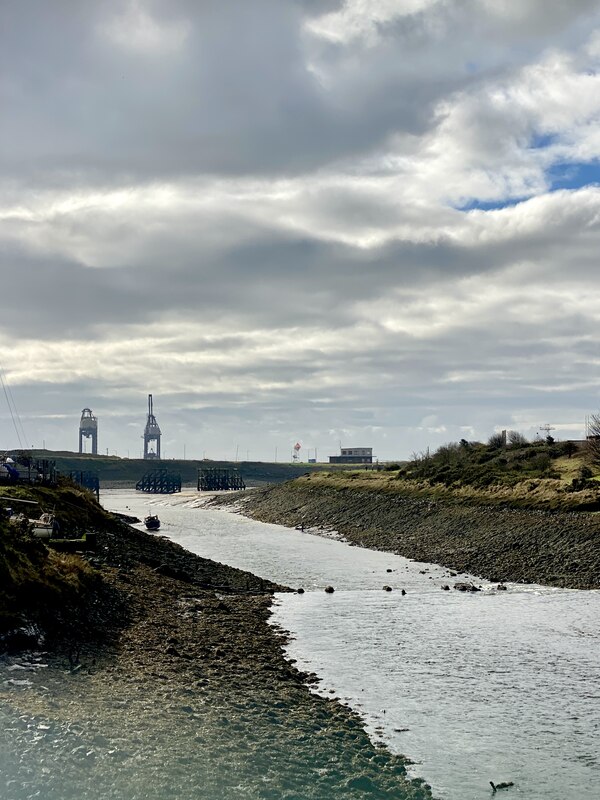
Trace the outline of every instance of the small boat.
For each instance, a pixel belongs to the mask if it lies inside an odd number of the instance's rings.
[[[160,527],[160,521],[158,515],[149,515],[144,518],[144,524],[148,530],[158,530]]]
[[[47,513],[42,513],[40,517],[36,520],[30,520],[32,534],[35,538],[44,539],[49,539],[58,532],[60,527],[53,514]]]

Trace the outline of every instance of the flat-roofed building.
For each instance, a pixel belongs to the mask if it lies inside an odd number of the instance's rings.
[[[353,447],[351,448],[341,448],[340,455],[329,457],[329,463],[360,464],[369,464],[373,463],[372,447]]]

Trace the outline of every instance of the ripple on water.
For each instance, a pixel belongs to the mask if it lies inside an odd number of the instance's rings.
[[[473,800],[490,797],[489,781],[513,780],[516,786],[510,792],[535,800],[597,800],[600,777],[596,738],[600,729],[600,704],[597,688],[600,684],[600,592],[579,592],[530,586],[509,586],[508,592],[495,592],[483,581],[484,592],[467,595],[441,591],[441,586],[454,580],[445,569],[406,561],[394,555],[373,552],[309,534],[260,523],[221,511],[194,509],[178,498],[175,507],[160,499],[162,531],[195,553],[254,572],[273,581],[308,589],[304,595],[281,595],[274,610],[274,621],[294,634],[287,650],[300,667],[323,677],[322,692],[333,691],[364,714],[373,737],[383,736],[390,746],[420,762],[416,771],[432,783],[436,796],[449,800]],[[109,493],[105,506],[143,516],[149,500],[124,493]],[[336,587],[336,593],[327,596],[321,591],[328,583]],[[388,583],[395,591],[380,591]]]

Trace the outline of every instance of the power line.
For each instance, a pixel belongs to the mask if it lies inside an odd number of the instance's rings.
[[[14,400],[12,392],[10,385],[5,376],[6,386],[8,391],[18,424],[25,443],[29,442],[27,437],[19,414],[18,409]]]
[[[22,441],[27,441],[21,420],[19,416],[5,372],[1,364],[0,365],[0,382],[2,386],[13,425],[21,451],[25,449]],[[21,432],[23,435],[23,440],[22,439],[19,430],[19,426]]]

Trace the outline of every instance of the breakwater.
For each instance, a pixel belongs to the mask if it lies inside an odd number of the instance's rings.
[[[505,505],[488,506],[468,504],[463,501],[439,500],[400,491],[389,491],[353,486],[352,481],[328,480],[326,476],[307,476],[280,485],[257,490],[235,498],[244,514],[260,521],[314,530],[334,530],[356,545],[396,553],[412,559],[440,564],[459,572],[472,572],[493,581],[536,583],[567,588],[600,589],[600,521],[594,513],[518,509]],[[234,498],[216,498],[217,503],[231,502]]]

